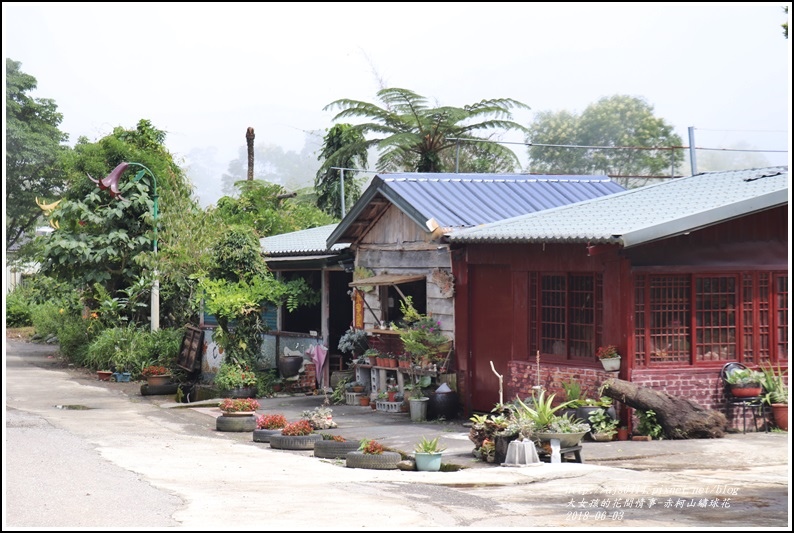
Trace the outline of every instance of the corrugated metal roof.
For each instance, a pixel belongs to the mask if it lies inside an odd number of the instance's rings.
[[[336,227],[337,223],[324,226],[277,235],[260,239],[260,247],[267,256],[279,256],[301,254],[321,254],[331,252],[341,252],[349,248],[348,244],[342,243],[333,245],[330,249],[326,246],[327,238]]]
[[[449,233],[449,242],[572,242],[613,243],[628,247],[668,237],[788,203],[788,166],[705,173],[626,191],[548,210]]]
[[[377,202],[379,195],[398,207],[423,228],[429,219],[434,219],[443,230],[470,227],[623,191],[622,187],[605,176],[505,174],[407,173],[377,174],[355,205],[331,235],[329,242],[347,241],[353,243],[388,206],[384,201],[374,208],[369,204]]]

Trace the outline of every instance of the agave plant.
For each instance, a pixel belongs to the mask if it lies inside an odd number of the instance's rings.
[[[552,423],[561,418],[555,414],[572,403],[571,401],[565,402],[555,406],[553,405],[555,394],[546,397],[545,390],[541,390],[538,395],[527,399],[528,404],[517,397],[513,411],[513,416],[520,420],[530,420],[538,431],[544,431],[551,427]]]

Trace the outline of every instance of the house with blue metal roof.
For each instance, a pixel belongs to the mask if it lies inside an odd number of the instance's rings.
[[[489,412],[500,399],[502,384],[495,371],[504,377],[505,400],[528,397],[537,385],[563,398],[563,381],[578,380],[594,398],[602,381],[612,376],[691,400],[709,409],[724,409],[731,422],[740,425],[725,395],[719,371],[727,364],[742,364],[754,368],[767,364],[788,366],[789,193],[789,167],[764,168],[704,173],[542,210],[450,232],[445,238],[449,246],[456,291],[454,314],[458,378],[466,412]],[[600,346],[615,345],[621,355],[620,370],[613,374],[604,370],[595,355]],[[632,421],[630,409],[621,412],[624,424]]]
[[[260,243],[270,269],[285,278],[301,276],[322,293],[322,303],[315,309],[302,309],[295,313],[279,311],[275,327],[268,333],[264,349],[274,357],[291,342],[291,349],[299,349],[319,339],[329,348],[332,370],[345,370],[351,354],[339,354],[337,348],[339,339],[350,326],[368,330],[372,344],[386,350],[399,351],[397,337],[384,326],[400,319],[400,300],[409,295],[420,312],[431,314],[442,322],[449,337],[454,338],[454,294],[449,247],[444,238],[449,232],[619,192],[625,190],[605,176],[538,175],[522,174],[442,174],[400,173],[377,175],[340,223],[261,239]],[[376,376],[374,388],[382,388]]]
[[[397,333],[388,328],[402,319],[402,302],[410,298],[417,311],[431,316],[441,324],[442,331],[451,339],[455,339],[455,282],[452,272],[452,252],[445,238],[451,232],[530,213],[534,213],[621,192],[623,188],[605,176],[497,174],[396,173],[376,175],[360,198],[343,219],[331,232],[326,243],[327,250],[346,242],[354,262],[350,266],[353,273],[349,286],[353,288],[353,327],[368,331],[370,345],[383,351],[397,353],[403,351]],[[378,390],[385,388],[385,379],[396,376],[398,384],[403,383],[399,371],[375,369],[371,376],[362,377]],[[438,370],[447,370],[453,375],[454,361],[449,361]]]

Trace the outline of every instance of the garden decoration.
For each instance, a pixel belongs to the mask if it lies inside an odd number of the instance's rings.
[[[112,198],[125,199],[121,197],[118,183],[122,175],[131,164],[142,168],[135,175],[134,182],[139,182],[147,172],[152,179],[152,197],[153,253],[157,257],[158,249],[158,202],[157,183],[156,178],[152,171],[144,165],[136,162],[123,162],[118,165],[104,178],[100,180],[95,180],[88,174],[88,178],[96,184],[100,190],[109,190]],[[154,270],[153,283],[151,293],[151,330],[155,331],[159,329],[159,277],[156,269]]]

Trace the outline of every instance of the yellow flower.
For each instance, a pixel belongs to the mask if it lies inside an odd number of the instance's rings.
[[[63,314],[64,313],[64,309],[62,308],[60,308],[59,311],[60,314]]]

